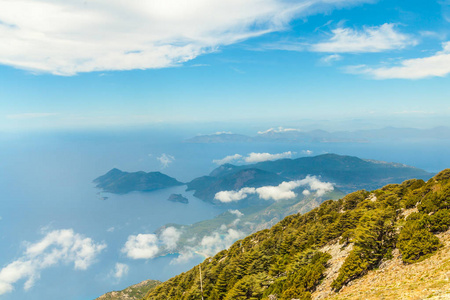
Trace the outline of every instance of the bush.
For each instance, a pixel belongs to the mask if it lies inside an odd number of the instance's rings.
[[[445,210],[440,210],[438,211],[434,214],[430,216],[427,216],[428,223],[429,229],[432,232],[442,232],[448,230],[450,226],[450,211],[447,209],[443,209]]]
[[[369,193],[368,192],[364,190],[360,190],[349,194],[345,196],[342,200],[343,200],[343,209],[345,210],[349,210],[353,209],[368,196]]]
[[[339,275],[332,283],[332,288],[338,291],[347,283],[352,280],[362,275],[368,269],[369,265],[367,261],[362,258],[362,250],[357,248],[352,251],[346,259],[344,263],[339,271]]]
[[[435,192],[431,192],[426,195],[422,201],[418,206],[419,211],[426,213],[436,212],[441,209],[450,209],[450,183],[441,188],[441,189]]]
[[[261,279],[254,275],[246,276],[237,282],[234,286],[227,294],[225,299],[230,300],[238,300],[251,299],[253,300],[260,299],[262,296],[263,289],[261,285]]]
[[[406,199],[405,204],[405,208],[408,209],[416,207],[416,204],[421,200],[416,196],[411,196],[407,198]]]
[[[402,254],[402,258],[403,262],[408,263],[412,263],[420,261],[430,256],[437,250],[442,246],[438,238],[431,233],[429,231],[426,227],[425,229],[423,219],[415,220],[408,220],[404,227],[402,229],[399,236],[397,246]]]

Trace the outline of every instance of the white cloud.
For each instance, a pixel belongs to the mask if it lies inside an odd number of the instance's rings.
[[[149,259],[153,258],[157,256],[159,252],[158,239],[155,234],[139,234],[137,235],[130,235],[127,241],[121,251],[126,254],[129,258],[136,259]]]
[[[30,289],[34,284],[36,280],[40,278],[41,271],[47,268],[60,264],[64,264],[73,263],[74,269],[85,270],[93,263],[100,252],[107,247],[105,243],[96,243],[91,239],[76,233],[71,229],[64,230],[55,230],[50,232],[40,241],[36,243],[28,243],[25,251],[20,258],[7,265],[0,270],[0,295],[10,292],[14,289],[13,284],[20,280],[26,279],[24,289]]]
[[[195,249],[191,247],[187,247],[182,251],[181,251],[177,257],[172,260],[171,260],[170,264],[183,264],[188,262],[197,256],[199,254],[197,254]]]
[[[322,58],[321,59],[320,61],[324,64],[326,65],[330,65],[334,62],[337,61],[342,60],[342,56],[338,54],[331,54],[333,55],[329,55]]]
[[[214,163],[218,165],[222,165],[228,163],[230,163],[234,161],[239,161],[242,157],[242,155],[238,154],[233,154],[235,155],[226,156],[226,157],[221,159],[213,160],[213,164]]]
[[[235,210],[228,210],[230,213],[236,215],[238,218],[243,216],[244,214],[238,210],[237,209]]]
[[[316,192],[317,196],[323,196],[325,193],[330,192],[334,190],[334,187],[332,183],[328,182],[324,182],[320,181],[317,177],[313,176],[308,176],[304,179],[299,181],[298,180],[299,186],[308,186],[311,190]]]
[[[171,251],[175,250],[177,246],[177,243],[181,235],[180,231],[174,227],[166,227],[159,235],[153,234],[146,234],[130,235],[121,251],[126,254],[128,258],[135,259],[152,259],[158,256],[166,250]]]
[[[115,231],[115,227],[111,227],[107,229],[108,230],[106,231],[111,233]]]
[[[195,58],[199,55],[217,50],[221,46],[228,45],[266,33],[285,29],[293,17],[302,17],[335,8],[362,2],[371,2],[367,0],[249,0],[245,1],[235,0],[194,0],[138,1],[110,0],[87,1],[77,0],[56,1],[46,0],[0,0],[0,34],[2,47],[0,47],[0,63],[18,68],[63,75],[71,75],[81,72],[159,68],[178,65]]]
[[[280,185],[276,186],[266,186],[258,188],[256,191],[261,199],[268,200],[275,200],[275,201],[291,199],[296,197],[296,195],[292,190],[298,187],[299,185],[297,181],[292,181],[288,182],[282,182]]]
[[[280,153],[276,154],[264,153],[251,153],[246,157],[244,158],[245,162],[250,163],[254,163],[272,160],[275,160],[285,158],[291,158],[294,153],[295,155],[295,152],[287,151],[289,152]]]
[[[245,157],[239,154],[235,154],[233,155],[227,156],[221,159],[213,160],[213,163],[220,165],[222,165],[228,163],[237,162],[254,163],[285,158],[291,158],[293,154],[297,154],[294,152],[289,151],[287,152],[274,154],[266,153],[256,153],[254,152],[250,153]]]
[[[308,155],[312,155],[313,153],[313,151],[311,150],[302,150],[302,154]]]
[[[311,51],[318,52],[351,53],[356,53],[379,52],[396,49],[402,49],[408,46],[418,44],[411,36],[399,32],[394,29],[395,25],[386,23],[380,26],[365,27],[360,31],[349,28],[337,28],[332,30],[333,36],[326,42],[318,43],[311,46]]]
[[[201,240],[196,247],[186,247],[179,253],[178,257],[172,260],[170,264],[181,264],[186,263],[198,256],[209,257],[213,256],[219,252],[230,247],[231,245],[239,239],[244,237],[246,235],[244,232],[230,228],[229,228],[223,223],[218,230],[209,235],[203,236]]]
[[[265,186],[258,188],[251,188],[247,187],[243,188],[238,191],[222,191],[215,194],[215,199],[225,203],[229,203],[235,201],[239,201],[246,198],[250,194],[257,194],[260,199],[280,201],[281,200],[293,199],[297,196],[294,191],[297,188],[301,186],[307,186],[310,190],[315,192],[318,197],[322,196],[326,193],[334,190],[334,187],[332,183],[320,181],[316,176],[308,176],[304,179],[295,181],[283,182],[277,186]],[[305,190],[301,193],[306,196],[312,192]]]
[[[212,256],[224,249],[226,249],[232,245],[235,241],[244,236],[243,232],[233,229],[229,229],[224,233],[216,232],[211,235],[203,237],[200,243],[200,247],[199,252],[207,256]]]
[[[224,203],[228,203],[241,200],[246,198],[248,194],[253,194],[257,191],[256,190],[255,188],[251,188],[245,187],[247,188],[243,188],[238,191],[221,191],[215,194],[215,199],[219,200],[219,201]]]
[[[443,50],[436,53],[435,55],[423,58],[408,59],[401,61],[398,66],[394,66],[374,68],[368,67],[364,65],[362,66],[355,66],[347,68],[349,73],[370,75],[369,76],[375,79],[420,79],[430,77],[443,77],[450,74],[450,41],[442,44]]]
[[[129,266],[125,264],[121,263],[117,263],[116,262],[115,267],[112,273],[113,277],[117,278],[115,279],[120,279],[128,274],[129,270]]]
[[[164,229],[161,233],[159,237],[166,248],[166,249],[170,251],[175,249],[177,247],[177,243],[181,235],[181,232],[174,227],[169,227]]]
[[[267,130],[263,131],[258,131],[259,136],[260,135],[276,133],[294,132],[301,132],[301,130],[293,128],[289,128],[279,127],[277,128],[271,128]]]
[[[162,168],[166,168],[175,160],[174,156],[163,153],[160,157],[157,157],[157,160],[159,160],[162,166]]]

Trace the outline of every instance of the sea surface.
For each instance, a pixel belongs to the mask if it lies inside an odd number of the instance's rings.
[[[257,143],[197,144],[183,143],[184,139],[191,137],[196,133],[174,129],[149,129],[141,130],[82,132],[69,132],[0,134],[0,269],[15,261],[24,259],[24,252],[29,243],[36,243],[52,230],[71,229],[76,233],[107,246],[86,270],[74,269],[73,263],[60,263],[41,270],[31,287],[24,289],[25,279],[17,281],[12,292],[0,295],[0,299],[13,300],[93,299],[108,291],[121,289],[146,279],[165,280],[190,268],[201,261],[200,256],[182,264],[173,263],[174,255],[145,260],[128,258],[121,250],[130,235],[142,233],[152,233],[161,226],[168,223],[188,224],[211,218],[223,212],[223,208],[219,208],[203,202],[184,191],[184,186],[147,193],[132,193],[124,195],[112,195],[98,191],[91,181],[115,167],[125,171],[160,171],[183,182],[205,175],[217,167],[212,161],[233,154],[245,155],[251,152],[279,153],[289,151],[295,152],[294,157],[306,156],[307,149],[314,155],[329,153],[352,155],[364,158],[403,163],[434,172],[450,167],[450,141],[429,140],[391,141],[372,143]],[[119,279],[112,276],[116,263],[126,264],[129,268],[128,274]],[[181,193],[189,199],[190,204],[173,203],[166,200],[173,193]],[[164,154],[173,160],[165,166],[158,159]]]

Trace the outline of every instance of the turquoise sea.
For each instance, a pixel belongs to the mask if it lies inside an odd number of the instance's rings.
[[[166,223],[188,224],[213,217],[221,213],[223,209],[209,205],[184,192],[184,186],[147,193],[132,193],[124,195],[112,195],[98,192],[91,180],[115,167],[125,171],[160,171],[184,182],[209,173],[215,166],[212,160],[235,154],[247,154],[251,152],[279,153],[289,151],[297,152],[294,157],[304,156],[303,151],[310,150],[315,155],[329,152],[407,164],[433,172],[450,167],[449,141],[441,140],[364,143],[252,143],[210,144],[185,144],[183,140],[197,134],[193,131],[172,129],[150,129],[141,130],[82,132],[69,132],[0,134],[0,267],[3,268],[14,261],[23,260],[25,250],[29,244],[38,242],[49,232],[54,230],[71,229],[76,233],[95,242],[108,245],[97,256],[86,270],[75,269],[73,263],[62,260],[56,264],[42,269],[31,288],[24,290],[25,278],[13,283],[14,291],[1,295],[0,299],[37,299],[93,299],[108,291],[121,289],[146,279],[164,280],[190,268],[202,259],[196,258],[184,264],[171,264],[175,255],[146,260],[134,260],[127,257],[121,250],[130,235],[153,232]],[[166,200],[171,193],[182,193],[189,198],[190,204],[171,203]],[[112,275],[116,263],[128,264],[129,272],[119,280]],[[157,158],[164,154],[171,156],[173,161],[164,167]]]

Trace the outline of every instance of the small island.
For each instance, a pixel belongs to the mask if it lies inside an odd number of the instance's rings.
[[[189,202],[189,200],[180,194],[171,194],[167,200],[172,202],[176,202],[186,204],[190,203]]]
[[[173,178],[159,172],[151,172],[147,173],[142,171],[136,172],[124,172],[115,168],[105,174],[95,179],[96,187],[101,189],[105,192],[119,194],[123,194],[136,191],[142,192],[146,192],[161,189],[183,185],[184,184]]]

